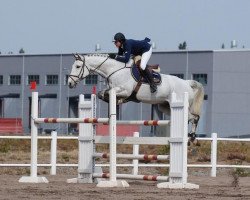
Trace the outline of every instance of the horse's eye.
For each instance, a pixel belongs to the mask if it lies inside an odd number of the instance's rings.
[[[78,65],[77,64],[76,68],[80,68],[82,66]]]

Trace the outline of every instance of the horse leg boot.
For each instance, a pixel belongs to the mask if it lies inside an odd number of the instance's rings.
[[[148,81],[150,85],[151,94],[152,93],[153,93],[157,91],[157,87],[153,80],[153,76],[148,67],[148,65],[144,71],[143,69],[143,73],[145,77]]]

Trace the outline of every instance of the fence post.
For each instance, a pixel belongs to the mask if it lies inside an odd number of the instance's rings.
[[[79,140],[78,146],[79,144],[78,151],[78,176],[77,178],[69,179],[66,181],[69,183],[93,183],[93,160],[94,146],[93,142],[94,138],[93,133],[93,124],[91,123],[80,123],[79,126],[79,133],[78,142]],[[87,101],[84,99],[84,95],[79,95],[78,112],[78,117],[81,118],[93,118],[92,102],[88,100]]]
[[[129,184],[124,180],[117,180],[116,161],[116,146],[117,148],[116,141],[116,93],[115,89],[111,88],[109,92],[109,126],[110,142],[109,146],[110,150],[110,168],[109,166],[110,172],[109,171],[110,174],[109,181],[100,181],[97,185],[97,187],[129,187]]]
[[[138,163],[139,163],[138,159],[133,159],[133,175],[138,175]],[[133,147],[133,156],[138,156],[139,154],[139,146],[138,144],[134,144]],[[133,137],[139,137],[139,132],[134,132],[133,135]]]
[[[164,182],[157,185],[158,188],[173,188],[177,189],[185,188],[194,189],[198,189],[199,187],[197,184],[187,183],[187,146],[188,138],[187,140],[188,130],[188,94],[186,91],[183,96],[183,101],[177,100],[177,94],[172,92],[171,104],[170,102],[171,112],[171,118],[170,137],[169,141],[170,145],[170,157],[169,178],[169,182]]]
[[[211,163],[212,167],[211,170],[211,175],[212,177],[216,177],[217,169],[217,133],[212,133],[211,151]]]
[[[30,176],[24,176],[19,179],[19,182],[39,183],[48,183],[48,180],[44,177],[38,177],[37,174],[37,162],[38,144],[38,126],[36,122],[35,124],[35,119],[39,118],[38,117],[38,92],[32,92],[31,114],[31,161]]]
[[[50,174],[52,175],[56,175],[56,171],[57,157],[57,133],[56,131],[52,131],[51,134],[52,139],[51,140],[51,167]]]

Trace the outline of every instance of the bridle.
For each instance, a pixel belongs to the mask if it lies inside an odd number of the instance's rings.
[[[85,60],[85,56],[83,60],[81,58],[78,54],[76,58],[75,56],[77,62],[78,60],[83,62],[83,65],[78,67],[81,67],[81,69],[78,75],[71,75],[71,73],[68,77],[75,83],[76,86],[77,84],[77,83],[84,79],[83,76],[84,72]],[[74,79],[74,78],[78,78],[76,82]]]
[[[108,57],[99,65],[93,70],[90,69],[85,63],[85,57],[83,54],[83,59],[77,54],[78,55],[74,55],[76,59],[76,61],[81,61],[84,63],[80,66],[78,66],[82,68],[81,69],[78,75],[71,75],[67,76],[75,83],[75,85],[79,82],[86,78],[88,76],[84,77],[83,78],[84,70],[85,66],[86,68],[87,69],[89,73],[88,74],[90,75],[95,73],[97,69],[98,69],[106,62],[109,57]],[[78,78],[75,82],[74,78]]]
[[[76,86],[77,84],[77,83],[81,81],[87,77],[88,76],[83,77],[84,71],[85,66],[87,70],[88,70],[89,74],[90,75],[95,73],[109,58],[109,56],[99,65],[93,70],[90,69],[85,63],[85,57],[83,54],[83,59],[79,56],[81,55],[76,54],[75,56],[74,54],[76,61],[81,61],[84,63],[80,66],[78,66],[82,68],[81,69],[78,75],[71,75],[67,76],[75,83]],[[126,68],[126,63],[124,67],[117,70],[112,73],[107,77],[106,76],[107,82],[109,82],[109,78],[115,73],[118,71],[122,70],[122,69]],[[78,78],[75,82],[74,78]]]

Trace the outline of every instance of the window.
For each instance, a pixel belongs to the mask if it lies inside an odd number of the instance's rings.
[[[207,85],[207,74],[193,74],[193,80],[195,80],[199,82],[204,85]]]
[[[12,85],[20,85],[21,83],[21,75],[10,75],[9,84]]]
[[[90,75],[86,77],[85,82],[86,85],[92,85],[97,84],[98,78],[98,76],[96,75]]]
[[[179,78],[184,79],[184,74],[171,74],[169,75],[175,76]]]
[[[0,85],[4,84],[3,83],[3,75],[0,75]]]
[[[49,85],[54,85],[58,84],[58,75],[47,75],[46,80],[46,84]]]
[[[41,83],[39,81],[39,75],[28,75],[28,85],[30,85],[30,82],[36,82],[36,84],[37,84]]]
[[[65,75],[64,81],[64,85],[67,85],[68,83],[68,81],[69,75]]]

